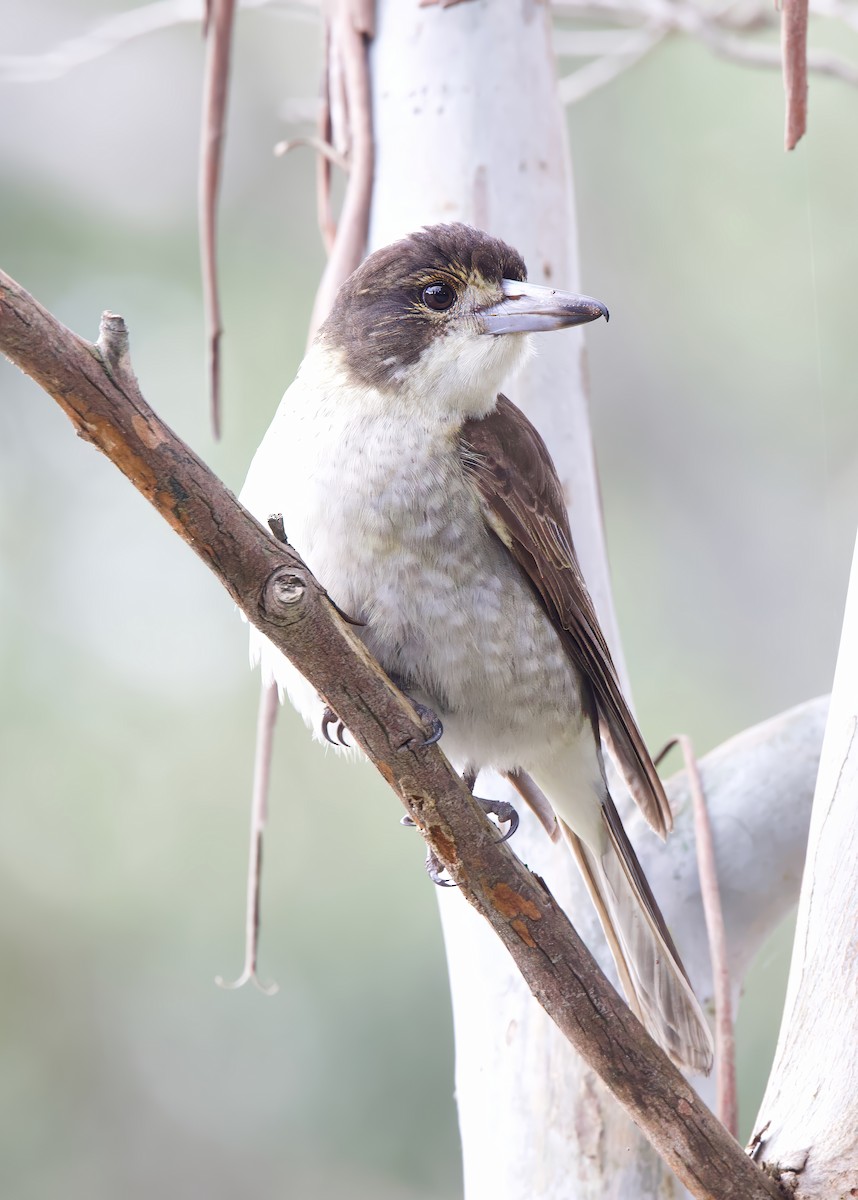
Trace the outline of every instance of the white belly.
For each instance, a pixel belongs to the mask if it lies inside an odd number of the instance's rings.
[[[443,750],[457,767],[529,768],[581,732],[577,674],[530,587],[506,549],[485,526],[475,493],[460,468],[454,432],[423,427],[412,411],[375,418],[351,413],[347,404],[333,405],[322,414],[305,410],[295,384],[286,398],[252,465],[241,499],[263,523],[272,512],[282,512],[288,538],[338,605],[366,623],[359,632],[384,668],[413,696],[432,707],[444,723]],[[253,631],[252,651],[318,733],[322,704],[315,692],[266,639]]]

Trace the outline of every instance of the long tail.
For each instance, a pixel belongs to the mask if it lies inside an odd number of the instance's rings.
[[[713,1059],[712,1035],[691,987],[667,927],[609,795],[603,803],[603,814],[607,835],[604,852],[596,854],[561,820],[562,831],[579,865],[608,940],[629,1004],[649,1032],[677,1066],[695,1073],[709,1073]]]

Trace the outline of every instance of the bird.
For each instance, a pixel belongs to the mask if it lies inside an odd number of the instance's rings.
[[[447,758],[472,786],[478,772],[489,767],[519,783],[523,796],[544,795],[592,897],[630,1007],[676,1065],[691,1072],[708,1073],[713,1057],[711,1033],[608,788],[600,730],[646,820],[663,839],[673,825],[669,802],[623,692],[576,557],[561,484],[545,443],[535,427],[503,391],[531,351],[532,335],[609,317],[606,306],[593,298],[529,283],[523,257],[504,241],[464,223],[432,224],[368,255],[342,286],[252,460],[239,500],[262,523],[281,512],[288,537],[340,611],[349,614],[366,646],[430,724]],[[334,718],[314,688],[262,634],[251,628],[251,662],[261,663],[264,681],[277,684],[320,739]]]

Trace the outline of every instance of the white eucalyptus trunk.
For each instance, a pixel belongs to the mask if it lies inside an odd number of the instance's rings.
[[[418,0],[380,0],[371,63],[376,165],[370,227],[370,250],[431,222],[461,220],[483,227],[521,250],[533,281],[590,292],[589,281],[579,281],[575,217],[565,116],[557,95],[549,6],[536,0],[474,0],[451,7],[419,7]],[[456,1038],[456,1091],[463,1144],[466,1200],[574,1200],[578,1198],[662,1200],[685,1193],[595,1077],[583,1065],[530,994],[494,934],[454,891],[439,893],[450,974]],[[717,858],[725,867],[725,904],[736,988],[758,946],[796,897],[825,708],[819,703],[798,715],[788,714],[763,737],[755,731],[704,764],[704,784],[711,782]],[[573,330],[540,338],[537,355],[511,388],[511,398],[528,412],[548,442],[566,491],[577,550],[606,635],[622,671],[621,653],[612,601],[588,415],[583,333]],[[630,830],[703,1004],[711,1001],[712,991],[688,809],[677,786],[679,830],[666,851],[650,832]],[[552,846],[535,820],[525,813],[513,847],[546,880],[610,975],[614,972],[595,914],[566,850]],[[787,793],[792,819],[778,823],[769,842],[772,812]],[[521,802],[497,780],[480,779],[477,790]],[[737,855],[732,852],[737,824],[746,832]],[[613,336],[600,326],[590,336]]]
[[[824,1200],[858,1195],[858,547],[856,543],[839,653],[811,820],[808,850],[786,1000],[774,1065],[754,1133],[758,1161],[774,1165],[795,1190],[796,1200]]]

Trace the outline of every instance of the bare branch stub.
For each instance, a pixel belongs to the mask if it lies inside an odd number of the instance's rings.
[[[509,951],[533,993],[571,1043],[597,1073],[698,1200],[782,1200],[782,1192],[746,1156],[653,1041],[607,981],[563,913],[543,886],[497,838],[496,832],[436,746],[425,746],[412,708],[330,604],[300,558],[268,535],[186,445],[155,415],[135,389],[130,395],[112,380],[95,348],[73,335],[7,276],[0,274],[0,348],[58,402],[76,426],[117,465],[209,566],[249,618],[286,654],[335,711],[399,797],[464,896],[485,917]],[[301,581],[300,618],[287,625],[269,618],[263,602],[267,582],[284,574]],[[280,593],[276,600],[289,606],[291,597]]]

